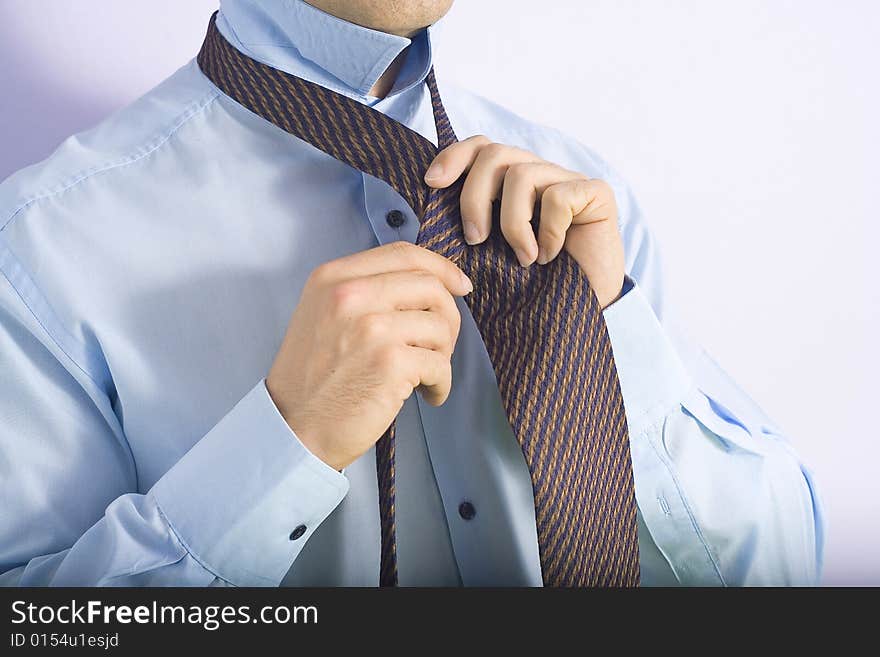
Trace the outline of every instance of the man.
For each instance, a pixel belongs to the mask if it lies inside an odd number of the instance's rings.
[[[47,161],[14,175],[0,186],[0,330],[2,485],[0,568],[6,585],[378,585],[385,541],[375,446],[395,418],[396,579],[400,585],[541,585],[543,580],[532,477],[505,408],[489,356],[466,300],[474,284],[453,262],[415,243],[420,219],[395,187],[342,162],[245,107],[250,83],[223,90],[194,60],[140,100],[87,133],[71,138]],[[821,568],[822,526],[811,482],[794,453],[761,412],[703,352],[664,327],[663,287],[656,250],[630,191],[598,156],[555,131],[528,122],[482,99],[440,81],[440,97],[459,141],[445,148],[424,172],[425,185],[443,191],[461,178],[461,230],[473,249],[499,230],[522,268],[551,267],[570,255],[591,283],[607,326],[626,411],[637,514],[640,584],[735,585],[816,583]],[[452,0],[332,1],[223,0],[215,23],[220,35],[253,71],[260,62],[358,102],[439,144],[435,98],[425,83],[431,69],[430,29]],[[540,200],[539,229],[529,223]],[[391,178],[398,163],[385,158]]]

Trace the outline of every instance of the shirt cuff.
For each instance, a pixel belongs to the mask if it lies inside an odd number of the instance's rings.
[[[624,295],[605,309],[603,313],[611,342],[631,436],[637,436],[679,406],[691,387],[690,379],[674,347],[666,335],[649,302],[636,283],[632,283],[632,287],[628,290],[626,284]]]
[[[264,381],[260,381],[233,409],[156,483],[150,492],[171,527],[193,557],[220,578],[239,586],[277,586],[313,532],[339,504],[350,487],[346,477],[319,459],[302,444],[283,418],[269,395]]]

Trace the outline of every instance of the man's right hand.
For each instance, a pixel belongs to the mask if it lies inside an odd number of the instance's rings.
[[[435,406],[444,403],[451,389],[451,357],[460,327],[460,316],[453,297],[466,295],[473,289],[470,281],[458,267],[444,257],[406,242],[395,242],[323,264],[314,270],[306,283],[266,382],[269,394],[289,426],[311,452],[339,471],[365,453],[383,434],[416,387],[427,402]]]

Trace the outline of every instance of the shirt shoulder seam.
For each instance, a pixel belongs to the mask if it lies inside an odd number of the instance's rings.
[[[32,280],[13,253],[9,246],[0,233],[0,273],[20,300],[27,311],[49,338],[76,368],[80,370],[97,390],[107,393],[107,381],[98,373],[92,371],[74,355],[69,340],[78,346],[84,346],[82,342],[76,339],[58,321],[52,321],[55,316],[46,317],[46,309],[51,313],[51,308],[33,284]],[[23,291],[22,287],[31,289],[39,295],[36,299]],[[60,335],[51,329],[51,325],[60,328]],[[26,276],[25,285],[21,285],[21,276]],[[43,307],[44,312],[38,312],[37,306]],[[16,270],[19,275],[15,275]]]
[[[42,200],[61,195],[88,179],[98,174],[130,165],[148,156],[160,148],[183,126],[196,116],[202,112],[217,98],[220,93],[218,89],[212,89],[207,95],[198,100],[191,103],[175,120],[170,127],[158,133],[135,149],[130,154],[116,160],[82,170],[63,180],[55,188],[45,189],[21,200],[11,211],[5,221],[0,226],[0,233],[4,230],[21,214],[32,205]]]

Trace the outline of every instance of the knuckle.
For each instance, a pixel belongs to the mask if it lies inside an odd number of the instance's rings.
[[[488,142],[483,148],[480,155],[492,162],[497,162],[505,160],[509,155],[510,148],[506,145],[495,142]]]
[[[443,355],[434,352],[430,352],[426,357],[430,362],[426,362],[426,367],[427,375],[431,383],[429,387],[430,393],[425,399],[434,406],[438,406],[445,402],[450,393],[452,385],[452,374],[451,363],[448,358]]]
[[[470,137],[465,141],[468,141],[474,143],[481,146],[484,146],[491,143],[491,140],[485,135],[481,134],[477,134]]]
[[[527,162],[518,162],[512,164],[508,167],[507,176],[511,178],[515,181],[521,181],[531,176],[534,170],[537,165],[535,163]]]
[[[459,312],[454,298],[442,284],[436,290],[437,300],[439,309],[442,315],[449,319],[458,318]]]
[[[578,185],[578,190],[586,194],[594,196],[598,198],[606,198],[613,195],[612,189],[608,183],[600,179],[595,178],[593,179],[585,179],[577,181]]]
[[[587,195],[592,195],[597,204],[616,213],[616,199],[614,191],[610,184],[603,180],[599,179],[591,179],[584,181],[584,185],[590,185],[587,189]]]
[[[444,321],[443,331],[444,329],[445,345],[448,349],[448,353],[451,354],[456,341],[458,333],[458,326]]]
[[[450,325],[453,327],[454,333],[457,337],[460,328],[462,317],[457,305],[454,300],[450,298],[447,313],[450,321]]]
[[[451,298],[451,295],[447,288],[447,283],[459,280],[459,270],[455,264],[441,256],[437,256],[443,260],[438,260],[438,266],[435,272],[430,273],[431,279],[429,292],[430,296],[430,300],[434,303],[442,302],[447,297]]]
[[[388,250],[397,255],[403,255],[408,253],[411,244],[403,240],[396,240],[398,241],[390,242],[387,246]]]
[[[603,192],[610,193],[613,191],[610,185],[606,180],[598,178],[594,178],[592,179],[587,179],[582,182],[586,183],[590,183],[594,185],[597,189]]]
[[[421,248],[410,242],[399,240],[389,244],[389,248],[394,256],[401,260],[404,264],[412,265],[419,259]]]
[[[357,280],[349,280],[338,284],[332,287],[330,294],[330,300],[331,308],[337,316],[344,315],[348,313],[359,298],[363,292],[363,286],[361,282]]]
[[[423,349],[420,353],[422,361],[422,368],[423,376],[435,384],[441,379],[441,373],[443,355],[435,351],[427,349]]]
[[[426,272],[425,275],[425,281],[428,292],[433,300],[439,299],[448,295],[446,288],[441,278],[434,274]],[[449,274],[452,274],[451,269]]]
[[[437,275],[433,271],[421,269],[411,271],[413,276],[417,277],[418,281],[419,282],[432,289],[437,285],[442,283]]]
[[[435,273],[420,270],[414,273],[417,278],[421,291],[424,296],[424,301],[429,304],[433,304],[445,288],[441,279]]]
[[[602,195],[605,199],[608,204],[616,208],[616,196],[613,189],[610,184],[604,181],[600,181],[600,187],[602,190]]]
[[[589,179],[583,179],[581,180],[574,181],[572,185],[575,192],[580,195],[587,196],[597,191],[596,181]]]
[[[376,350],[376,364],[379,370],[385,373],[401,372],[402,356],[400,348],[396,345],[392,344],[387,344]]]
[[[437,366],[438,370],[438,380],[440,383],[441,387],[447,390],[451,387],[452,371],[451,361],[449,357],[444,356]]]
[[[418,289],[420,295],[426,304],[431,304],[436,303],[438,296],[441,292],[445,288],[441,279],[435,274],[429,271],[419,270],[415,270],[410,274],[413,278],[413,289]]]
[[[454,329],[456,334],[457,334],[461,324],[462,319],[461,314],[454,300],[450,299],[449,312],[448,312],[451,323]]]
[[[543,222],[541,225],[541,232],[544,237],[554,242],[558,242],[564,239],[566,232],[560,224],[553,222]]]
[[[332,279],[333,274],[335,271],[335,266],[333,261],[329,261],[319,265],[313,269],[309,276],[306,284],[309,286],[320,286]]]
[[[437,338],[439,345],[447,346],[451,338],[453,328],[452,324],[447,318],[440,314],[430,312],[427,316],[431,333]]]
[[[560,183],[549,186],[541,196],[541,202],[542,206],[547,206],[560,207],[566,205],[565,200],[567,193],[565,184]]]
[[[389,318],[380,314],[369,314],[361,317],[357,323],[358,332],[361,339],[368,343],[373,343],[386,336],[389,328]]]
[[[391,249],[397,252],[406,254],[412,252],[416,248],[415,245],[410,242],[403,240],[396,240],[398,241],[391,242],[389,246]]]

